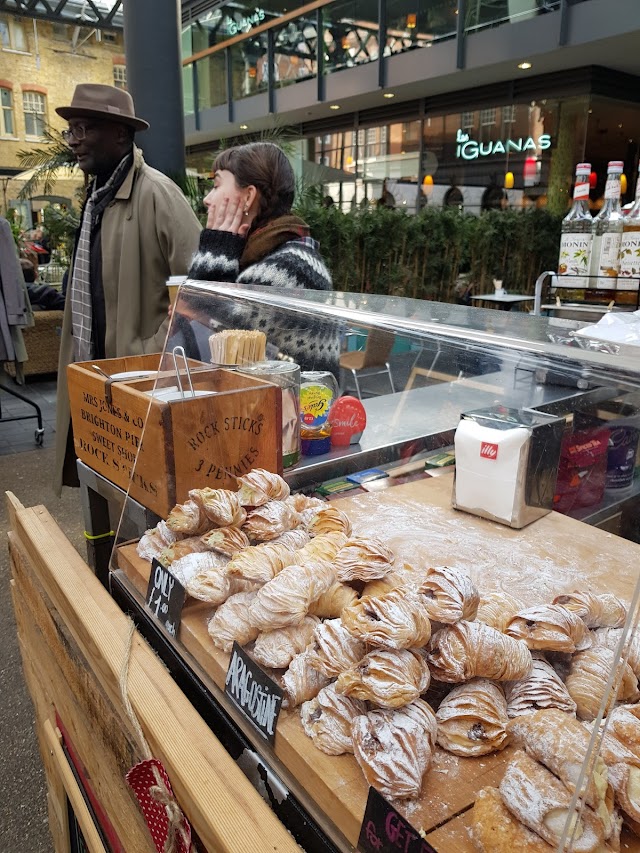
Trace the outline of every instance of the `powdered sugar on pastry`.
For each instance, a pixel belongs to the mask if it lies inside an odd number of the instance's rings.
[[[384,708],[394,709],[406,705],[416,699],[427,690],[430,680],[430,673],[425,657],[418,650],[404,649],[396,650],[386,649],[373,651],[368,654],[353,667],[341,673],[336,682],[337,691],[353,698],[370,701]]]
[[[327,754],[336,755],[353,752],[351,729],[352,723],[356,716],[366,713],[366,703],[348,697],[336,692],[335,684],[329,684],[321,690],[316,697],[302,704],[300,714],[302,725],[305,732],[313,741],[316,747]]]
[[[299,625],[291,626],[261,633],[256,639],[251,654],[261,665],[271,668],[283,669],[289,666],[292,659],[303,651],[312,640],[315,628],[319,625],[319,619],[312,616],[306,616]]]
[[[460,569],[444,566],[436,568],[428,568],[424,579],[418,588],[419,594],[424,597],[426,609],[431,620],[449,624],[454,623],[463,619],[471,621],[476,617],[479,603],[479,594],[468,575]]]

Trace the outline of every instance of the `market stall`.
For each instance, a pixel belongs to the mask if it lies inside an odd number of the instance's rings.
[[[448,306],[338,294],[305,294],[303,298],[251,289],[186,284],[179,293],[166,353],[152,364],[99,364],[107,379],[88,365],[75,366],[78,456],[101,482],[94,487],[123,510],[107,577],[112,599],[76,556],[72,566],[85,590],[109,603],[99,611],[71,609],[57,587],[77,584],[58,560],[64,537],[55,530],[56,549],[36,545],[51,536],[51,522],[37,510],[13,509],[14,569],[19,580],[23,548],[60,619],[82,643],[91,682],[95,676],[124,724],[119,729],[129,746],[106,744],[116,756],[105,776],[122,797],[109,821],[126,835],[126,820],[143,821],[121,775],[145,750],[135,729],[138,718],[152,755],[163,762],[178,802],[207,849],[273,849],[296,843],[307,851],[414,849],[456,850],[552,849],[576,832],[567,850],[616,849],[638,850],[634,780],[640,754],[612,762],[608,783],[589,789],[583,805],[575,792],[582,784],[537,750],[544,729],[565,728],[586,779],[603,770],[597,724],[605,713],[615,735],[619,714],[640,715],[635,627],[638,573],[636,446],[630,468],[606,448],[616,428],[633,440],[640,375],[633,358],[575,345],[546,320]],[[337,341],[356,320],[359,329],[383,328],[394,334],[408,388],[363,401],[368,425],[349,415],[355,443],[330,446],[330,421],[302,434],[318,453],[284,469],[287,398],[272,366],[258,377],[239,363],[213,356],[222,324],[231,331],[261,328],[284,362],[290,345],[302,352],[305,333],[321,325],[327,341]],[[530,778],[550,784],[557,810],[535,818],[510,795]],[[135,639],[126,687],[134,714],[123,713],[123,669],[129,626],[128,614],[170,671],[170,677],[143,641]],[[481,479],[464,491],[467,458],[460,425],[480,437]],[[310,359],[299,365],[318,405],[331,398],[332,381]],[[218,798],[218,784],[227,789],[216,810],[208,810],[202,798]],[[80,752],[84,763],[96,760],[89,740]],[[153,694],[133,689],[138,676]],[[107,636],[108,651],[93,656]]]

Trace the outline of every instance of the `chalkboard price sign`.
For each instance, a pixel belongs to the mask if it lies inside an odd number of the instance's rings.
[[[426,840],[420,836],[419,832],[388,803],[374,788],[370,787],[359,838],[357,848],[362,853],[431,853],[438,853]]]
[[[265,739],[273,744],[275,737],[276,726],[284,692],[235,641],[234,643],[225,682],[225,692],[244,715],[258,730]]]
[[[153,559],[146,597],[146,606],[172,636],[177,636],[180,622],[182,608],[185,600],[186,592],[184,587],[167,568],[161,565],[157,559]]]

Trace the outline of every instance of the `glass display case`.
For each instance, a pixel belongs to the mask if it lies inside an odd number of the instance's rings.
[[[640,716],[636,630],[640,541],[638,430],[640,423],[640,360],[633,348],[611,349],[571,334],[562,320],[367,294],[296,292],[187,281],[179,290],[164,353],[145,375],[135,375],[135,364],[117,365],[126,378],[110,383],[106,413],[148,410],[108,438],[135,449],[130,485],[111,562],[111,594],[128,610],[205,719],[306,850],[392,849],[404,832],[410,850],[619,849],[639,850],[640,800]],[[332,411],[327,403],[326,452],[291,460],[291,385],[276,367],[296,363],[302,385],[323,375],[333,397],[352,397],[354,444],[331,443]],[[452,502],[454,487],[468,474],[460,419],[477,432],[483,473],[472,506]],[[269,735],[232,692],[241,670],[255,706],[279,708]],[[500,517],[491,502],[510,490],[537,513]],[[148,530],[134,528],[143,506]]]

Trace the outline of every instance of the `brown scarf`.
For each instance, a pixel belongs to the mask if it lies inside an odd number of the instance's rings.
[[[309,227],[299,217],[292,215],[284,215],[269,222],[264,226],[250,233],[240,260],[240,271],[256,263],[286,242],[310,236]]]

